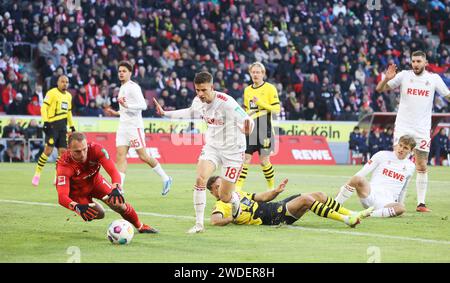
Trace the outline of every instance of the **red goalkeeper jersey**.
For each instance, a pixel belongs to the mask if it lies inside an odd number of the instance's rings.
[[[114,164],[110,158],[108,152],[100,145],[89,141],[88,145],[87,160],[83,163],[78,162],[73,159],[69,151],[66,151],[60,158],[57,164],[57,175],[56,186],[59,198],[59,203],[63,206],[70,209],[69,205],[72,201],[71,196],[88,196],[94,188],[94,184],[101,176],[99,172],[101,167],[102,166],[110,176],[112,183],[121,183],[120,175]]]

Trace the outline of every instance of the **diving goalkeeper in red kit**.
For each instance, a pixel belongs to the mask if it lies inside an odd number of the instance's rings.
[[[78,132],[73,132],[68,139],[68,149],[61,157],[57,164],[57,178],[56,187],[58,194],[59,204],[77,213],[86,221],[90,221],[104,218],[104,210],[101,204],[93,200],[93,198],[101,200],[113,210],[118,213],[137,228],[140,233],[158,233],[158,231],[148,225],[141,223],[133,207],[125,201],[120,189],[121,178],[113,162],[109,157],[108,153],[101,145],[91,142],[87,142],[86,136],[82,133]],[[112,185],[99,173],[101,165],[111,177],[112,181]]]

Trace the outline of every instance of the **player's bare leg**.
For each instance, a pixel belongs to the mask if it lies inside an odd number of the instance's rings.
[[[123,191],[123,188],[125,177],[127,167],[127,163],[126,156],[128,152],[129,148],[129,146],[118,146],[116,149],[116,166],[118,170],[121,177],[121,187]]]
[[[170,190],[170,189],[172,182],[172,178],[167,175],[163,169],[158,161],[154,158],[148,155],[145,149],[146,148],[138,148],[140,149],[136,149],[136,151],[141,161],[145,162],[147,164],[161,177],[163,182],[162,195],[167,195],[167,194]]]
[[[241,190],[243,187],[245,183],[248,174],[248,170],[252,159],[252,156],[254,155],[246,153],[245,155],[244,162],[242,166],[242,169],[239,177],[238,180],[235,185],[236,190]]]
[[[215,164],[211,161],[207,160],[199,160],[197,166],[197,173],[196,182],[194,186],[193,197],[194,207],[196,215],[196,224],[192,228],[187,231],[187,233],[192,234],[199,233],[204,231],[204,213],[206,205],[206,187],[207,181],[211,175],[212,175],[216,168]]]
[[[98,213],[96,217],[96,219],[103,219],[105,215],[105,211],[103,207],[100,203],[96,201],[92,201],[95,205],[95,207],[93,207]]]
[[[351,197],[354,192],[356,191],[359,198],[366,198],[369,196],[370,192],[370,184],[364,177],[356,176],[352,176],[348,182],[340,188],[340,190],[338,194],[335,198],[336,201],[342,205],[347,199]]]
[[[109,203],[111,202],[104,201],[104,202],[108,207],[122,216],[122,218],[126,220],[132,224],[139,232],[140,233],[158,233],[158,230],[152,227],[141,222],[138,217],[137,214],[134,209],[129,203],[115,204]]]
[[[40,177],[42,172],[42,170],[46,163],[49,157],[52,153],[54,148],[53,146],[45,145],[44,150],[41,154],[38,160],[38,162],[36,166],[35,173],[32,180],[32,185],[34,186],[38,186],[40,181]]]
[[[417,206],[416,211],[421,212],[430,212],[431,210],[425,206],[425,201],[428,184],[427,162],[428,158],[428,152],[415,149],[415,155],[416,173],[417,171],[416,177],[416,181],[417,201],[418,205]]]

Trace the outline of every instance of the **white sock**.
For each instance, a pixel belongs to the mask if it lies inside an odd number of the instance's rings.
[[[153,166],[153,170],[161,177],[163,181],[167,181],[169,178],[169,177],[165,172],[159,163],[154,167]]]
[[[387,208],[383,208],[376,210],[373,211],[370,216],[373,217],[392,217],[396,216],[396,215],[395,211],[393,207],[389,207]]]
[[[121,172],[119,172],[119,173],[121,177],[121,185],[122,191],[124,191],[124,187],[123,187],[125,179],[126,174]]]
[[[240,197],[238,193],[236,192],[232,192],[232,196],[230,202],[232,205],[232,213],[238,211],[240,206]]]
[[[425,198],[427,190],[428,180],[428,173],[426,172],[417,172],[416,179],[417,202],[418,204],[422,203],[425,204]]]
[[[335,199],[338,203],[342,205],[348,198],[350,198],[355,190],[355,188],[348,185],[343,185],[340,190],[340,191],[336,197],[335,198]]]
[[[204,213],[206,205],[206,194],[205,187],[195,186],[194,185],[194,190],[193,197],[194,207],[196,215],[196,224],[201,225],[203,228],[204,222]]]

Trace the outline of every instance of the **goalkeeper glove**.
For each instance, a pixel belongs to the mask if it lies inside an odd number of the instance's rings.
[[[74,206],[74,211],[82,217],[84,221],[91,221],[97,217],[98,213],[98,211],[91,207],[95,206],[95,204],[88,204],[84,205],[78,204]]]
[[[74,126],[71,126],[70,128],[72,132],[75,132],[76,130]]]
[[[48,122],[44,122],[43,126],[43,130],[46,135],[50,135],[51,131],[51,127],[52,128],[50,123]]]
[[[112,192],[105,197],[106,201],[109,203],[114,205],[123,204],[125,203],[125,201],[120,189],[119,185],[117,185],[112,191]]]

